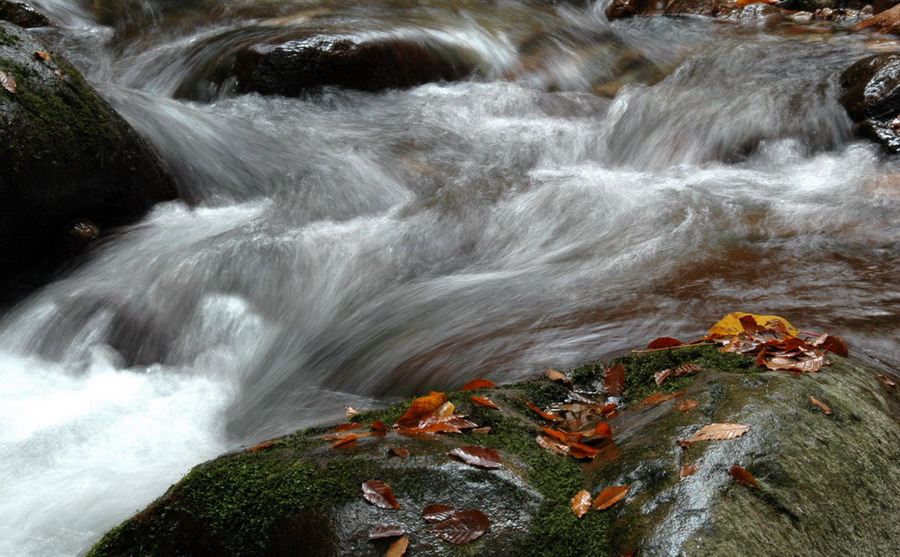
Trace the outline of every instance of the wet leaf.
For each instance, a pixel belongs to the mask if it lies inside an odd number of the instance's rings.
[[[620,486],[612,486],[605,489],[597,496],[593,503],[592,508],[595,510],[603,510],[610,507],[624,498],[628,493],[630,486],[626,485],[622,485]]]
[[[681,467],[680,474],[680,478],[685,478],[690,476],[694,474],[698,471],[698,466],[691,464],[687,464]]]
[[[683,412],[687,412],[697,407],[699,403],[694,399],[686,399],[675,403],[674,407],[678,410]]]
[[[440,504],[430,504],[423,508],[422,513],[423,519],[430,523],[440,522],[451,517],[456,510],[454,507]]]
[[[271,440],[269,441],[263,442],[256,445],[250,447],[245,450],[247,452],[257,452],[265,449],[272,446],[275,441]]]
[[[358,437],[359,436],[351,434],[344,437],[340,439],[330,446],[333,448],[337,448],[341,447],[346,446],[357,441]]]
[[[539,446],[556,454],[562,456],[566,456],[569,454],[566,446],[556,441],[540,435],[535,438],[535,440]]]
[[[338,432],[348,431],[358,429],[362,427],[362,424],[353,422],[349,422],[351,423],[346,423],[338,425],[333,431]]]
[[[758,488],[757,483],[753,475],[743,468],[736,465],[729,468],[729,473],[735,480],[744,485],[753,488]]]
[[[606,422],[598,422],[595,427],[594,433],[610,439],[612,439],[612,429],[610,425]]]
[[[374,421],[370,426],[370,427],[374,432],[379,433],[386,433],[387,431],[387,427],[380,421]]]
[[[476,406],[488,408],[495,409],[499,410],[499,408],[489,399],[485,397],[471,396],[470,395],[470,399]]]
[[[665,348],[680,346],[684,345],[684,343],[672,337],[659,337],[651,342],[647,347],[648,350],[660,349]]]
[[[683,396],[684,390],[668,394],[663,394],[659,392],[654,393],[634,405],[634,408],[638,408],[644,406],[650,406],[657,405],[675,398]]]
[[[391,537],[401,536],[405,534],[405,527],[401,525],[384,525],[382,526],[378,526],[372,529],[368,537],[369,541]]]
[[[827,415],[831,415],[832,411],[830,407],[818,399],[810,395],[809,396],[810,402],[821,409],[823,413]]]
[[[546,376],[552,381],[556,382],[560,382],[572,385],[573,383],[572,379],[566,375],[552,368],[548,368],[546,371]]]
[[[470,381],[463,386],[459,391],[465,391],[483,389],[487,389],[496,387],[496,384],[488,380],[484,379],[475,379]]]
[[[624,365],[618,363],[609,367],[604,378],[604,390],[608,396],[617,397],[621,397],[625,388],[625,376],[626,370]]]
[[[343,407],[346,417],[350,418],[360,412],[356,409],[350,406],[345,406]]]
[[[363,483],[361,486],[364,498],[369,502],[377,507],[384,509],[402,509],[389,485],[382,481],[378,480],[371,480]]]
[[[884,384],[886,386],[891,389],[895,388],[897,383],[893,381],[889,376],[881,374],[877,375],[877,376]]]
[[[829,352],[836,354],[843,357],[849,357],[849,351],[846,343],[841,337],[834,335],[828,335],[822,344],[821,347]]]
[[[412,402],[409,409],[396,421],[395,425],[402,427],[416,427],[421,419],[431,415],[447,401],[447,397],[445,393],[441,392],[431,392],[429,395],[417,398]]]
[[[453,415],[455,409],[455,405],[448,401],[442,404],[433,412],[433,416],[440,417],[447,417]]]
[[[388,452],[389,456],[393,455],[404,459],[408,458],[410,455],[410,451],[404,448],[400,447],[393,446],[388,448]]]
[[[674,369],[666,369],[656,373],[655,378],[657,385],[661,385],[668,377],[677,377],[694,373],[699,371],[703,368],[697,365],[688,363],[680,366]]]
[[[501,456],[499,452],[491,448],[472,445],[454,448],[448,454],[456,457],[473,466],[491,469],[502,467]]]
[[[748,431],[750,426],[727,422],[721,423],[713,423],[703,427],[687,440],[691,443],[700,441],[713,440],[727,440],[739,437]]]
[[[534,404],[530,402],[525,402],[526,406],[533,411],[538,414],[543,418],[547,420],[560,422],[564,419],[556,415],[550,414],[542,410]]]
[[[10,74],[4,71],[0,71],[0,83],[5,89],[11,93],[15,94],[17,91],[17,85],[14,77]]]
[[[750,316],[757,327],[762,327],[783,329],[788,336],[797,336],[800,332],[795,328],[786,320],[778,316],[770,315],[758,315],[741,312],[735,312],[725,316],[718,322],[711,327],[708,332],[709,337],[733,336],[747,331],[741,321],[742,317]],[[746,319],[743,323],[750,323]]]
[[[48,53],[43,51],[37,50],[39,51],[35,51],[34,55],[35,59],[44,61],[48,61],[51,59],[51,55]]]
[[[600,410],[600,414],[605,417],[611,417],[617,414],[618,405],[614,403],[611,403],[606,405]]]
[[[565,432],[558,430],[549,428],[541,427],[540,429],[546,434],[551,437],[563,443],[567,443],[569,440],[569,436]]]
[[[484,427],[477,428],[470,430],[470,433],[477,434],[489,434],[492,429],[489,425]]]
[[[465,511],[457,511],[449,518],[431,527],[430,531],[437,536],[446,541],[456,544],[466,544],[476,539],[489,530],[491,523],[488,517],[482,512],[478,510],[467,510]]]
[[[570,504],[570,508],[577,518],[581,518],[585,514],[591,509],[592,501],[592,495],[586,490],[582,490],[573,497]]]
[[[409,545],[409,539],[407,536],[403,536],[393,542],[392,542],[387,551],[386,557],[402,557],[405,555]]]

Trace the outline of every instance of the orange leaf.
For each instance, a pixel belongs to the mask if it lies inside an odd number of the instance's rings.
[[[575,517],[580,518],[590,510],[592,502],[592,495],[586,490],[582,490],[573,497],[570,505],[572,512],[577,516]]]
[[[565,383],[570,385],[574,383],[571,378],[560,372],[556,370],[551,368],[547,368],[546,372],[546,376],[552,381]]]
[[[394,455],[404,459],[408,458],[410,454],[410,451],[404,448],[400,447],[389,447],[388,451],[389,455]]]
[[[402,536],[405,532],[405,527],[401,525],[384,525],[373,528],[368,537],[369,541],[390,537]]]
[[[268,448],[274,444],[274,439],[269,441],[263,442],[253,446],[246,449],[246,452],[256,452]]]
[[[612,428],[608,423],[604,422],[598,422],[595,427],[594,433],[600,435],[612,439]]]
[[[371,429],[377,433],[386,433],[387,429],[385,425],[380,421],[374,421],[370,426]]]
[[[648,350],[667,348],[671,347],[682,346],[684,343],[672,337],[659,337],[651,342],[647,347]]]
[[[403,557],[405,554],[409,545],[409,539],[407,536],[403,536],[393,542],[392,542],[388,549],[385,557]]]
[[[593,503],[592,508],[595,510],[603,510],[610,507],[625,497],[629,490],[630,486],[626,485],[621,486],[614,486],[604,489],[596,498]]]
[[[338,448],[355,442],[358,438],[358,436],[352,434],[342,438],[331,445],[331,448]]]
[[[643,406],[651,406],[660,404],[669,400],[683,396],[684,390],[664,395],[657,391],[634,405],[634,409]]]
[[[485,397],[470,396],[470,400],[477,406],[495,409],[500,409],[491,400]]]
[[[699,403],[694,399],[686,399],[675,403],[674,407],[678,410],[683,412],[687,412],[697,407]]]
[[[546,434],[564,443],[567,443],[569,439],[568,435],[564,432],[557,430],[543,427],[539,428]]]
[[[531,402],[525,402],[526,406],[530,409],[538,414],[543,418],[552,421],[564,421],[561,417],[545,412]]]
[[[416,427],[421,419],[431,414],[440,407],[447,401],[447,397],[445,393],[441,392],[431,392],[429,395],[417,398],[411,403],[410,407],[404,415],[397,419],[395,425],[402,427]]]
[[[680,473],[680,477],[685,478],[695,474],[698,470],[697,466],[692,464],[686,464],[681,468]]]
[[[703,427],[687,440],[691,443],[708,440],[728,440],[741,436],[749,430],[750,426],[727,422],[721,423],[713,423]]]
[[[456,510],[454,507],[440,504],[430,504],[423,508],[422,515],[424,520],[431,523],[440,522],[451,517]]]
[[[830,407],[818,399],[810,395],[809,394],[809,399],[811,403],[818,407],[827,415],[831,415],[832,413]]]
[[[431,527],[430,531],[437,536],[446,541],[456,544],[463,544],[468,543],[476,539],[485,533],[490,527],[491,523],[488,517],[482,512],[478,510],[455,511],[451,517]]]
[[[496,387],[496,384],[488,380],[484,379],[475,379],[470,381],[463,386],[459,391],[465,391],[483,389],[487,389]]]
[[[473,466],[491,469],[502,467],[500,452],[493,449],[480,446],[470,445],[452,449],[448,454],[456,457]]]
[[[743,468],[735,465],[729,468],[729,474],[738,482],[748,487],[757,488],[757,483],[753,475]]]
[[[599,453],[600,449],[579,443],[570,442],[568,445],[568,454],[573,457],[578,459],[582,459],[586,458],[591,459]]]
[[[609,367],[606,372],[604,380],[604,389],[607,395],[614,397],[621,397],[625,388],[625,375],[626,371],[625,366],[620,363],[618,363]]]
[[[364,498],[372,504],[380,508],[387,509],[401,509],[401,508],[389,485],[382,481],[378,480],[371,480],[363,483],[361,486]]]
[[[346,423],[338,425],[333,431],[340,432],[358,429],[362,427],[362,424],[353,422],[349,422],[351,423]]]
[[[36,60],[48,61],[51,59],[51,55],[48,53],[43,51],[37,50],[39,51],[35,51],[34,56]]]
[[[611,403],[604,406],[600,411],[600,415],[607,417],[611,417],[617,414],[617,407],[618,405],[614,403]]]

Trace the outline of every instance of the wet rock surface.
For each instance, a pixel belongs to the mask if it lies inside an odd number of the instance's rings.
[[[200,465],[151,506],[108,534],[89,555],[127,555],[150,551],[155,555],[244,554],[287,555],[298,547],[316,547],[320,554],[382,555],[387,543],[367,541],[368,530],[377,525],[400,524],[411,539],[410,552],[428,555],[485,554],[546,555],[620,555],[636,549],[647,555],[764,555],[776,546],[782,554],[889,554],[900,533],[895,517],[900,510],[900,485],[888,480],[900,473],[900,396],[879,382],[876,371],[842,358],[815,375],[755,371],[749,358],[717,354],[715,347],[700,347],[625,358],[627,385],[619,415],[610,420],[615,441],[590,462],[552,454],[533,442],[544,422],[524,405],[530,400],[541,406],[565,400],[569,389],[544,378],[473,394],[488,395],[501,409],[476,408],[469,399],[470,392],[449,394],[450,400],[479,425],[492,427],[491,433],[410,437],[391,431],[384,436],[361,437],[356,443],[334,449],[322,438],[329,428],[308,430]],[[420,515],[423,506],[434,503],[483,510],[493,522],[490,531],[469,545],[456,546],[435,538]],[[605,511],[591,511],[578,520],[568,507],[573,494],[585,488],[593,495],[611,485],[630,485],[626,499]],[[679,397],[656,405],[637,403],[656,388],[653,369],[696,361],[704,371],[666,383],[661,390],[682,392]],[[494,471],[472,467],[446,455],[450,448],[466,444],[492,446],[501,453],[503,467]],[[696,442],[685,449],[677,443],[707,424],[727,421],[748,425],[750,430],[738,439]],[[363,500],[359,484],[375,478],[391,484],[402,510],[381,510]],[[590,364],[572,371],[576,391],[602,401],[596,390],[605,366]],[[402,414],[407,404],[359,415],[353,419],[366,424],[377,419],[390,423]],[[728,473],[731,466],[741,466],[755,476],[758,488],[741,485]],[[409,459],[389,455],[390,445],[409,449]],[[678,472],[686,465],[696,465],[696,473],[682,478]],[[831,415],[809,401],[810,395],[830,406]],[[698,404],[686,410],[675,405],[690,398]]]
[[[33,28],[47,26],[51,25],[49,18],[28,3],[11,0],[0,0],[0,20],[4,20],[24,28]]]
[[[900,152],[900,127],[897,119],[900,114],[900,54],[883,54],[868,57],[855,63],[841,75],[840,80],[843,90],[840,100],[853,120],[858,123],[856,130],[858,134],[869,137],[885,146],[889,151]]]

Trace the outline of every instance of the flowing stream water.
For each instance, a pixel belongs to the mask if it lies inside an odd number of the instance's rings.
[[[0,328],[0,555],[78,555],[110,528],[149,503],[195,464],[242,445],[342,416],[344,404],[364,409],[427,391],[453,389],[478,376],[507,383],[551,367],[562,368],[626,352],[662,335],[694,339],[725,313],[739,310],[782,315],[802,329],[844,335],[854,355],[890,373],[899,363],[900,163],[872,144],[852,138],[850,121],[837,101],[839,72],[867,53],[864,37],[759,25],[760,19],[648,18],[609,23],[602,4],[436,0],[216,2],[219,8],[167,12],[167,2],[123,2],[133,22],[107,27],[76,0],[43,0],[36,3],[63,24],[41,34],[77,63],[97,88],[154,146],[179,184],[182,201],[161,204],[139,223],[103,240],[77,269],[5,312]],[[373,93],[330,88],[297,98],[235,94],[227,81],[184,99],[183,85],[227,45],[312,24],[318,29],[457,44],[477,59],[478,72],[472,79]],[[590,90],[625,51],[662,72],[654,86],[631,82],[609,99]]]

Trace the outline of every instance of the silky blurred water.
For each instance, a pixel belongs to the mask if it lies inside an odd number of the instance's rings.
[[[662,335],[693,339],[724,314],[737,310],[782,315],[802,329],[844,335],[854,355],[891,372],[900,363],[898,278],[900,195],[897,160],[850,136],[850,122],[836,100],[839,71],[865,54],[861,39],[840,34],[796,36],[698,20],[657,19],[608,24],[600,7],[539,7],[518,3],[432,3],[232,3],[227,11],[193,12],[176,21],[152,13],[142,29],[98,26],[92,14],[61,1],[41,5],[66,24],[46,37],[68,50],[103,94],[158,149],[184,200],[160,205],[143,221],[104,240],[78,269],[9,310],[0,325],[0,555],[77,555],[101,534],[157,497],[192,466],[225,451],[342,415],[344,405],[367,408],[432,389],[453,389],[476,377],[512,382],[550,366],[562,368],[621,353]],[[312,21],[318,27],[358,25],[359,32],[451,41],[476,52],[480,70],[471,80],[375,93],[328,89],[297,99],[234,94],[228,87],[208,87],[205,100],[176,99],[179,86],[231,42]],[[666,71],[658,85],[626,84],[611,100],[591,93],[591,76],[602,70],[610,48],[634,51]],[[543,37],[537,50],[519,49],[534,33]]]

